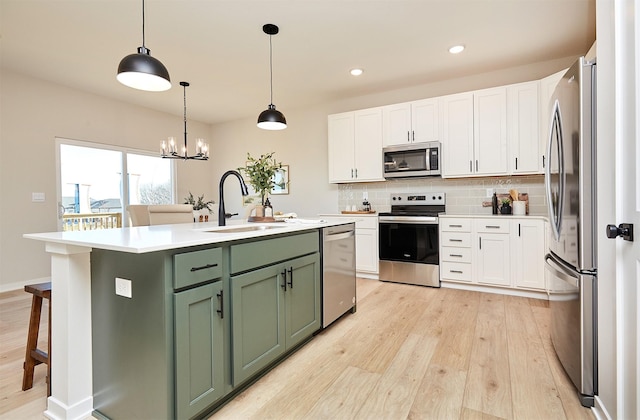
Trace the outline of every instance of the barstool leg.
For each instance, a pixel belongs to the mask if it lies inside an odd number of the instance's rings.
[[[34,295],[32,299],[32,303],[27,342],[25,359],[22,389],[24,391],[32,388],[33,384],[34,368],[39,362],[31,356],[31,352],[37,348],[38,334],[41,315],[42,297]]]

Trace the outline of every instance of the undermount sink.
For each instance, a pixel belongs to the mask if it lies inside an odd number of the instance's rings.
[[[278,229],[284,227],[284,226],[257,225],[256,225],[254,226],[250,226],[228,227],[223,227],[211,229],[204,230],[204,232],[213,233],[236,233],[257,231],[261,231],[273,229]]]

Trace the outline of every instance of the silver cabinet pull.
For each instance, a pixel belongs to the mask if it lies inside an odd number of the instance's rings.
[[[460,254],[449,254],[450,257],[456,257],[461,258],[464,257]]]
[[[463,272],[459,270],[450,270],[451,273],[463,274]]]

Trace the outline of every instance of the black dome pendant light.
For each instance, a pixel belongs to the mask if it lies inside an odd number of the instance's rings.
[[[144,0],[142,0],[142,42],[142,46],[137,48],[137,53],[129,55],[123,58],[119,64],[118,69],[117,80],[126,86],[141,90],[150,91],[167,91],[171,86],[170,76],[167,69],[161,62],[150,55],[150,50],[145,47],[145,7]]]
[[[279,30],[278,26],[271,24],[265,24],[263,27],[263,32],[269,35],[270,51],[270,103],[267,110],[261,112],[258,119],[257,126],[262,129],[271,130],[281,130],[287,128],[285,116],[279,111],[277,111],[275,106],[273,103],[273,87],[272,64],[272,45],[271,40],[272,36],[278,34]]]

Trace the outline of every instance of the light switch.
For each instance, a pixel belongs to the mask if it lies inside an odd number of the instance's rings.
[[[43,192],[32,192],[32,202],[44,202],[45,200],[45,193]]]

